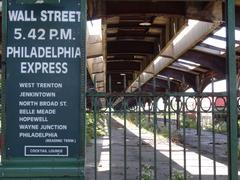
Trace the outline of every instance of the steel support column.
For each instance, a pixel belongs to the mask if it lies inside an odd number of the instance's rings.
[[[237,180],[238,178],[238,171],[237,166],[238,168],[237,147],[238,143],[237,134],[237,104],[236,83],[236,68],[235,47],[235,32],[234,34],[235,28],[235,1],[233,0],[227,0],[225,12],[226,12],[226,35],[227,43],[226,45],[227,49],[226,53],[227,59],[227,70],[228,74],[227,78],[227,82],[228,104],[228,152],[229,156],[228,160],[229,170],[229,179],[232,180]]]

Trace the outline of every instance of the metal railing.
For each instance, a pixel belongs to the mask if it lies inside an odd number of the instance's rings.
[[[112,94],[114,93],[100,93],[92,92],[87,95],[89,101],[91,105],[87,112],[93,115],[93,124],[92,131],[94,132],[92,148],[94,149],[94,168],[87,168],[89,173],[94,175],[94,179],[101,179],[107,175],[109,179],[117,179],[117,174],[122,173],[121,179],[144,179],[149,171],[149,178],[157,180],[162,179],[175,179],[178,175],[183,179],[228,179],[229,172],[232,171],[228,165],[230,156],[227,153],[229,149],[227,137],[230,135],[229,122],[229,117],[227,113],[227,106],[226,93],[151,93],[141,92]],[[97,136],[99,117],[107,123],[107,131],[104,137],[105,144],[104,148],[97,140],[102,138]],[[103,165],[99,157],[103,151],[108,154],[108,158],[104,159],[106,171],[99,173],[99,164]],[[119,135],[123,137],[120,142],[115,133],[116,129],[116,123],[123,128]],[[146,149],[145,145],[152,150],[152,154],[148,156],[148,160],[146,160]],[[131,154],[132,147],[138,155],[133,160]],[[113,106],[114,102],[121,97],[122,101],[118,105]],[[134,135],[133,143],[129,144],[129,137]],[[123,156],[121,162],[116,162],[117,156]],[[116,140],[123,145],[121,146],[116,146]],[[105,102],[105,107],[102,107],[102,102]],[[133,161],[138,161],[137,167]],[[203,118],[207,113],[208,119]],[[146,137],[151,135],[151,139]],[[193,166],[188,164],[193,163]]]

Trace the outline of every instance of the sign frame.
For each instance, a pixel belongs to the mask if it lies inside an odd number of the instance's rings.
[[[12,178],[19,178],[19,179],[28,177],[42,179],[40,178],[46,179],[46,177],[53,179],[84,179],[85,148],[85,117],[86,105],[85,100],[86,86],[85,88],[86,80],[86,18],[86,0],[78,0],[81,4],[81,19],[80,23],[81,27],[81,39],[80,46],[81,50],[80,73],[80,81],[81,85],[79,90],[80,96],[80,120],[80,133],[79,135],[80,147],[79,157],[60,157],[62,158],[54,157],[31,157],[7,158],[6,153],[7,150],[5,145],[6,139],[6,134],[8,133],[8,129],[6,129],[6,105],[7,101],[6,96],[6,43],[8,34],[7,19],[8,4],[8,0],[3,1],[2,22],[3,31],[2,32],[3,45],[2,58],[2,93],[1,91],[2,112],[1,131],[2,135],[3,147],[1,148],[2,154],[2,166],[0,166],[0,178],[2,179],[11,177]]]

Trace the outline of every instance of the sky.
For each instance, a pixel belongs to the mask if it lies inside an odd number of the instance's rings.
[[[214,82],[214,92],[226,92],[226,80],[222,80]],[[212,87],[211,83],[202,91],[205,92],[212,92]],[[192,88],[191,88],[187,90],[185,91],[187,92],[194,92]]]
[[[218,81],[214,83],[214,92],[226,92],[226,80],[220,80],[222,81]],[[210,83],[204,90],[203,92],[212,92],[212,86]]]

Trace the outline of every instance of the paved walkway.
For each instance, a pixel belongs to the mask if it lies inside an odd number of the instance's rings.
[[[123,121],[115,116],[112,122],[112,180],[122,180],[124,175],[124,136]],[[139,141],[138,134],[139,136],[138,128],[133,124],[127,121],[127,180],[134,180],[139,179]],[[157,180],[165,180],[169,179],[169,145],[167,139],[158,136],[157,141]],[[108,136],[97,139],[98,171],[98,180],[109,180],[109,141]],[[187,143],[193,140],[193,147],[187,146],[186,163],[186,167],[189,179],[198,179],[199,170],[197,149],[194,147],[196,143],[194,133],[192,130],[187,130]],[[148,165],[152,168],[154,162],[153,133],[142,129],[142,141],[141,145],[142,149],[142,166]],[[213,179],[213,162],[210,154],[204,151],[201,156],[201,164],[202,180],[208,180]],[[183,155],[183,148],[176,144],[172,143],[172,171],[183,171],[184,164]],[[94,180],[94,145],[92,144],[87,147],[87,152],[86,156],[87,158],[86,169],[86,179],[90,180]],[[216,162],[217,180],[228,180],[227,176],[228,172],[226,164],[226,153],[222,152],[224,155],[220,157],[221,151],[218,151],[217,158],[221,162]]]

